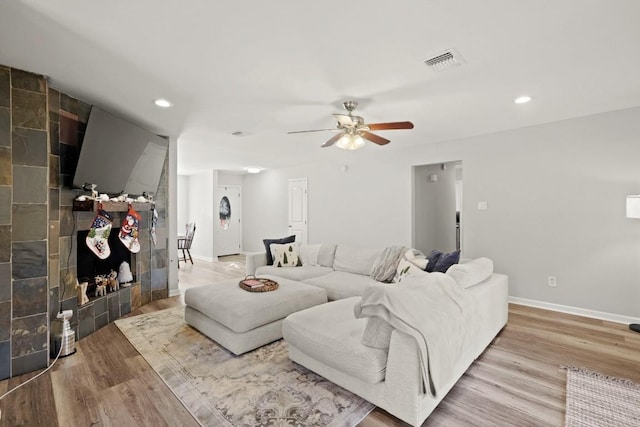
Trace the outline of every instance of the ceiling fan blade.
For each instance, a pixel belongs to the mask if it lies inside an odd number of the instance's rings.
[[[313,132],[330,131],[334,131],[339,130],[336,128],[332,128],[328,129],[324,129],[310,130],[294,131],[290,131],[286,133],[289,134],[306,133]]]
[[[364,131],[359,133],[363,138],[368,140],[376,144],[380,145],[384,145],[389,144],[390,140],[384,138],[369,132]]]
[[[327,147],[331,146],[341,138],[345,133],[343,132],[341,132],[330,139],[322,145],[320,146],[323,147]]]
[[[368,124],[369,130],[383,130],[404,129],[413,129],[414,127],[413,123],[409,121],[405,121],[403,122],[398,122],[380,123]]]
[[[354,126],[357,122],[357,121],[356,117],[344,114],[333,114],[333,115],[341,126],[346,127],[350,127]]]

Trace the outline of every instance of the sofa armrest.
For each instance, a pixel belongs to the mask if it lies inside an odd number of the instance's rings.
[[[258,267],[267,265],[266,252],[251,252],[246,254],[246,275],[255,275],[255,272]]]

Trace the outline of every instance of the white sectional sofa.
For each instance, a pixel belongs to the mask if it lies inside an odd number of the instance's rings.
[[[361,296],[366,286],[379,283],[369,276],[375,262],[382,249],[368,249],[356,248],[343,245],[321,244],[319,249],[317,258],[313,265],[303,265],[299,267],[278,267],[267,265],[266,252],[250,253],[246,255],[246,271],[248,275],[263,276],[268,275],[281,277],[291,280],[296,280],[322,288],[326,290],[329,301],[356,296]]]
[[[265,253],[247,254],[247,274],[262,276],[266,275],[295,280],[324,289],[330,302],[290,314],[283,320],[282,335],[289,347],[290,359],[369,401],[411,425],[420,426],[442,399],[506,324],[508,313],[508,276],[493,272],[493,263],[484,257],[451,267],[445,275],[434,273],[455,286],[457,292],[463,292],[466,301],[472,301],[473,317],[464,320],[463,328],[473,332],[460,350],[447,355],[451,373],[430,392],[426,389],[422,378],[424,361],[414,335],[391,328],[386,346],[365,345],[363,337],[367,332],[371,318],[356,318],[353,307],[361,303],[362,295],[371,290],[370,286],[401,286],[405,283],[384,285],[368,276],[381,250],[357,249],[343,246],[323,245],[318,252],[317,265],[305,265],[297,267],[281,267],[267,266]],[[447,319],[434,314],[433,322],[444,322],[442,330],[447,330]],[[439,342],[448,342],[451,336],[440,336]],[[422,316],[430,314],[411,313]]]

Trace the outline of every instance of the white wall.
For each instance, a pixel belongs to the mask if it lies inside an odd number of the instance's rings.
[[[192,245],[191,253],[193,257],[208,260],[214,260],[213,245],[214,197],[214,189],[217,184],[217,174],[212,171],[208,171],[189,176],[188,199],[188,213],[190,220],[196,223],[196,230]]]
[[[189,184],[190,177],[186,175],[178,175],[176,184],[177,186],[176,193],[177,201],[176,218],[177,230],[178,234],[184,234],[186,225],[187,223],[191,222],[189,214],[189,190],[190,182]]]
[[[244,179],[244,248],[249,251],[262,249],[262,238],[284,236],[287,232],[287,178],[309,177],[309,241],[342,243],[368,247],[411,242],[411,167],[417,165],[462,160],[464,169],[463,226],[463,249],[467,257],[488,256],[494,260],[496,270],[510,275],[510,295],[519,297],[640,318],[640,221],[625,218],[625,195],[640,193],[640,142],[640,108],[625,110],[443,143],[385,151],[372,145],[351,155],[347,172],[342,173],[338,164],[316,164],[264,172]],[[547,287],[547,276],[557,276],[558,288]],[[488,201],[488,211],[477,211],[478,201]]]

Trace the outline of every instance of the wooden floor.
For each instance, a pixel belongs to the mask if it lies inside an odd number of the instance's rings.
[[[508,324],[494,342],[472,366],[426,421],[423,426],[562,426],[564,421],[565,373],[560,367],[566,365],[586,367],[609,375],[628,378],[640,383],[640,334],[632,332],[624,325],[511,304]],[[1,415],[0,426],[198,426],[196,422],[178,400],[114,325],[110,324],[78,342],[76,354],[58,361],[51,371],[9,395],[0,402]],[[182,264],[179,273],[181,289],[200,283],[207,283],[242,276],[244,272],[244,259],[239,256],[223,259],[217,264],[197,260],[193,266]],[[362,427],[401,426],[405,424],[377,408],[361,423]],[[179,296],[145,305],[130,315],[136,315],[183,304]],[[37,372],[0,382],[0,394],[34,376]]]

